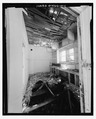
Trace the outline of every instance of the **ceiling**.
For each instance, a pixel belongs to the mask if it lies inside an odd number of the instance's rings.
[[[34,5],[34,6],[26,8],[23,8],[26,10],[27,14],[26,14],[23,12],[24,19],[27,33],[28,37],[28,40],[29,44],[39,45],[44,46],[42,45],[47,46],[51,47],[50,46],[55,42],[58,42],[67,37],[67,30],[72,24],[76,22],[76,17],[79,15],[70,10],[70,8],[59,5],[55,6],[56,5]]]
[[[80,14],[83,10],[87,8],[87,5],[83,6],[85,5],[82,6],[82,5],[78,7],[74,6],[76,7],[70,7],[70,8]]]

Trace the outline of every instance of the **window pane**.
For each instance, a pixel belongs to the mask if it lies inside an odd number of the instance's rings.
[[[60,54],[60,56],[61,62],[66,61],[66,51],[62,51]]]
[[[69,57],[68,55],[69,61],[74,61],[74,49],[73,48],[69,50]]]
[[[69,50],[69,54],[74,54],[74,49],[73,48]]]
[[[74,60],[74,56],[71,55],[70,58],[70,60]]]
[[[62,63],[64,61],[66,61],[66,57],[64,56],[62,57],[61,58]]]

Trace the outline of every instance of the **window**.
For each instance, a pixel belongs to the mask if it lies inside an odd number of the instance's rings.
[[[61,52],[60,55],[60,60],[61,62],[65,62],[66,60],[66,51],[65,50]]]
[[[69,48],[68,55],[68,60],[70,61],[74,61],[74,48],[70,49]]]
[[[60,56],[59,54],[60,58],[59,56],[60,59],[60,62],[63,63],[70,62],[74,62],[75,58],[74,57],[74,48],[69,49],[60,51]]]

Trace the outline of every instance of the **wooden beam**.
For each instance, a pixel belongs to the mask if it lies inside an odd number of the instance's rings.
[[[27,18],[29,17],[24,14],[24,18],[26,27],[28,30],[28,28],[32,30],[30,30],[32,33],[33,35],[34,33],[32,32],[36,32],[35,33],[36,34],[39,34],[40,37],[42,37],[53,40],[61,39],[61,37],[65,37],[66,35],[66,31],[65,29],[65,34],[63,30],[59,29],[59,32],[58,30],[50,29],[50,31],[46,30],[43,26],[39,26],[41,25],[35,23],[32,18]],[[36,35],[34,36],[36,37]],[[32,21],[33,21],[33,22],[32,23]]]
[[[64,11],[65,13],[65,11],[76,19],[78,16],[78,14],[77,14],[67,7],[61,7],[62,11]]]
[[[40,28],[39,27],[43,29],[45,30],[47,29],[44,29],[46,26],[42,26],[38,24],[34,23],[35,22],[31,19],[29,19],[25,14],[24,16],[26,25],[28,22],[29,24],[29,26],[36,25],[33,27],[37,28],[36,27]],[[59,30],[57,30],[53,29],[53,27],[49,29],[54,32],[56,31],[57,32],[64,32],[64,30],[61,30],[59,27]],[[32,23],[32,21],[33,21],[33,22]],[[53,26],[54,26],[54,25],[53,24]]]
[[[65,37],[67,35],[65,34],[52,34],[49,36],[50,35],[45,35],[39,32],[38,33],[31,30],[32,29],[27,28],[27,32],[30,32],[32,36],[38,37],[38,36],[47,38],[48,39],[55,40],[59,37]]]
[[[32,35],[34,34],[30,35],[32,37],[38,37],[36,38],[40,37],[38,38],[44,38],[52,40],[55,40],[51,38],[44,35]],[[29,36],[29,34],[27,35]],[[28,30],[28,32],[29,32],[29,31]]]
[[[59,27],[63,24],[57,23],[55,22],[46,16],[47,19],[45,19],[45,15],[43,13],[43,15],[36,13],[38,12],[33,12],[35,11],[31,9],[32,10],[28,10],[32,13],[28,13],[32,15],[37,15],[43,18],[43,20],[48,22],[53,25],[59,26]]]
[[[46,37],[53,40],[51,36],[52,35],[46,35],[41,32],[37,31],[33,31],[32,29],[28,28],[26,28],[27,32],[30,32],[31,34],[35,34]]]
[[[39,104],[34,105],[31,107],[26,108],[23,113],[28,113],[37,109],[41,107],[50,103],[56,99],[53,97]]]

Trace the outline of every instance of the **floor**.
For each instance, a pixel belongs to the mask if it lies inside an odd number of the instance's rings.
[[[39,96],[34,99],[36,99],[35,102],[39,100],[39,103],[41,100],[41,102],[48,99],[49,97],[49,99],[53,99],[52,102],[50,102],[44,106],[42,106],[39,108],[35,110],[29,112],[29,114],[38,115],[64,115],[73,114],[71,115],[76,114],[80,114],[80,107],[79,103],[74,97],[73,93],[69,91],[66,89],[61,92],[61,93],[56,96],[55,97],[51,95],[51,94],[47,92],[47,95],[45,92],[45,95]],[[33,99],[32,102],[34,102]],[[70,94],[70,98],[69,96]],[[36,102],[35,104],[37,104]],[[32,106],[32,103],[31,104]]]
[[[74,94],[71,90],[67,88],[66,84],[67,83],[59,79],[61,78],[53,75],[49,80],[49,74],[45,75],[44,73],[42,74],[39,73],[31,77],[31,79],[36,78],[40,79],[42,78],[46,79],[47,77],[47,82],[43,80],[39,80],[35,82],[33,86],[30,84],[33,84],[31,80],[29,80],[28,87],[26,91],[25,103],[27,104],[28,110],[26,111],[28,114],[35,115],[68,115],[72,114],[73,115],[80,114],[80,103],[76,98]],[[31,94],[32,91],[32,96]]]

